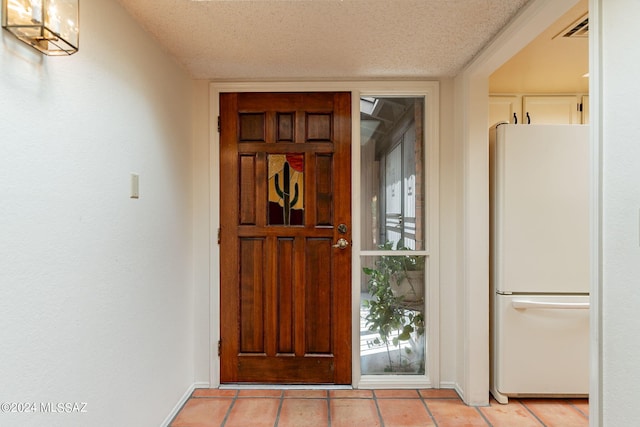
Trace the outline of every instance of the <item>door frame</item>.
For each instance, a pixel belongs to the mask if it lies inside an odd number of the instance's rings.
[[[362,378],[359,353],[360,265],[361,242],[359,238],[353,237],[352,252],[352,387],[357,388],[381,387],[396,388],[439,387],[439,289],[439,260],[438,256],[439,242],[439,124],[439,81],[349,81],[338,82],[211,82],[209,88],[209,114],[210,226],[210,301],[209,314],[210,387],[220,387],[220,359],[217,355],[217,344],[220,337],[220,279],[219,275],[220,259],[220,248],[217,242],[217,235],[220,224],[220,180],[218,172],[220,168],[220,141],[217,122],[220,112],[220,93],[237,92],[352,92],[352,218],[360,218],[360,133],[359,100],[362,95],[393,96],[425,96],[425,141],[434,141],[425,145],[428,172],[425,177],[425,188],[432,190],[427,193],[429,209],[425,212],[425,224],[431,228],[429,247],[430,270],[427,279],[426,294],[430,302],[427,308],[428,329],[427,336],[431,339],[426,354],[430,376],[379,376],[382,378]],[[360,222],[354,220],[352,226],[352,236],[361,236]]]

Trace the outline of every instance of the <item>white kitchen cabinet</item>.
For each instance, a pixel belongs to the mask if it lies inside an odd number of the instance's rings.
[[[523,123],[538,124],[581,124],[581,119],[579,112],[579,102],[577,96],[557,96],[523,96],[523,112],[524,116]]]
[[[512,94],[504,95],[500,94],[489,96],[489,127],[499,122],[507,122],[513,124],[562,124],[589,124],[589,96],[579,94],[571,95],[532,95]]]
[[[522,123],[522,102],[520,96],[512,96],[508,95],[504,96],[500,95],[501,96],[490,96],[489,103],[489,125],[492,126],[500,122],[507,122],[513,124]]]

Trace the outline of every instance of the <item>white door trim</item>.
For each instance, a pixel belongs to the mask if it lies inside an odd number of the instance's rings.
[[[439,93],[439,83],[435,81],[351,81],[347,82],[212,82],[209,89],[210,123],[209,139],[210,143],[210,228],[212,232],[210,243],[210,332],[210,387],[220,387],[220,362],[215,350],[220,336],[220,320],[219,316],[220,296],[219,268],[220,262],[220,250],[217,240],[217,231],[220,226],[219,207],[220,203],[219,178],[220,163],[219,154],[219,135],[217,129],[217,118],[220,114],[219,95],[226,92],[302,92],[325,91],[348,91],[352,93],[352,111],[358,112],[360,94],[373,94],[381,96],[427,96],[428,103],[425,107],[427,118],[427,141],[434,141],[430,146],[432,151],[428,153],[429,165],[429,174],[426,185],[432,185],[435,192],[429,195],[432,199],[425,223],[433,225],[431,247],[431,274],[428,280],[434,296],[429,308],[429,317],[428,321],[433,329],[428,332],[433,342],[428,347],[429,370],[433,373],[430,378],[419,378],[408,381],[406,377],[386,378],[381,381],[386,387],[419,386],[439,386],[438,307],[438,230],[438,199]],[[352,313],[353,334],[352,385],[357,388],[360,382],[359,337],[360,247],[359,239],[354,238],[353,244]],[[355,113],[352,116],[352,218],[360,218],[360,193],[359,188],[360,166],[360,152],[359,115]],[[360,223],[353,220],[352,236],[360,236]]]

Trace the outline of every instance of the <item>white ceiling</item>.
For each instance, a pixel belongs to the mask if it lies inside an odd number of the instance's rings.
[[[222,80],[272,80],[414,78],[455,76],[529,0],[118,0],[143,27],[182,64],[194,78]]]

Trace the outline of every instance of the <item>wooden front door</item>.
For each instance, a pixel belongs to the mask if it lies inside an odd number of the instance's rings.
[[[220,95],[221,213],[220,247],[221,260],[221,383],[316,383],[351,384],[351,124],[351,97],[349,93],[232,93]],[[340,239],[346,239],[347,247],[335,247]]]

